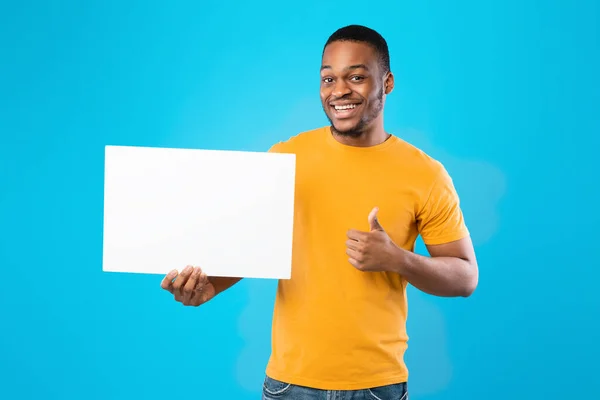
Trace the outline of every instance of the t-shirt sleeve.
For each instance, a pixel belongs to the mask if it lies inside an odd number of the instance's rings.
[[[445,168],[441,166],[437,177],[417,217],[417,227],[425,245],[433,245],[446,243],[458,240],[468,236],[469,234],[460,205],[460,200],[451,178]]]

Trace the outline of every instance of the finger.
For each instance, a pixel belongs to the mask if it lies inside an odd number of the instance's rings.
[[[199,275],[198,284],[196,285],[197,289],[202,290],[202,289],[205,285],[209,284],[209,280],[207,274],[200,269],[199,270]]]
[[[358,252],[359,248],[359,243],[358,241],[349,239],[349,240],[346,241],[346,246],[348,249],[357,250]]]
[[[162,289],[169,291],[171,293],[173,293],[173,281],[178,274],[178,270],[172,270],[165,276],[161,282],[161,285]]]
[[[183,297],[182,302],[185,304],[189,304],[191,299],[194,294],[194,291],[196,287],[199,274],[199,268],[194,268],[193,271],[188,279],[185,284],[182,291],[183,293]]]
[[[176,298],[179,302],[182,295],[182,291],[183,287],[187,281],[193,269],[193,267],[191,266],[187,266],[177,277],[173,283],[173,292],[176,297]]]
[[[350,239],[357,241],[363,240],[366,236],[366,233],[364,232],[353,229],[351,229],[347,231],[347,237]]]
[[[215,296],[215,290],[214,286],[210,282],[207,275],[205,273],[201,273],[196,289],[194,296],[192,298],[192,303],[197,306],[202,304],[208,301]]]
[[[360,269],[360,263],[355,259],[351,257],[348,260],[350,264],[354,266],[355,268]]]
[[[194,288],[194,296],[197,297],[204,293],[206,287],[209,283],[208,277],[200,268],[199,270],[199,275],[197,279],[197,282]]]
[[[379,210],[376,206],[370,213],[368,217],[368,219],[371,231],[374,231],[379,230],[383,231],[383,229],[378,219],[377,214]]]
[[[358,251],[350,249],[347,249],[346,252],[347,255],[353,259],[358,262],[363,259],[363,254]]]

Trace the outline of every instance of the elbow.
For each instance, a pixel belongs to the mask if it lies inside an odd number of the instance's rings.
[[[477,287],[477,282],[473,283],[470,283],[464,287],[462,291],[460,296],[466,298],[470,297],[475,291]]]
[[[470,273],[464,281],[463,280],[464,284],[462,285],[461,292],[460,296],[466,298],[470,297],[475,291],[478,285],[478,270],[476,265],[472,265],[470,269],[471,269]]]

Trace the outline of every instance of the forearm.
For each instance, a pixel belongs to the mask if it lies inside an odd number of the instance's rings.
[[[229,277],[210,277],[209,279],[215,288],[215,295],[216,295],[228,289],[240,281],[243,278]]]
[[[471,295],[477,286],[478,276],[477,268],[471,261],[456,257],[426,257],[403,249],[399,249],[399,254],[395,265],[394,270],[399,273],[411,284],[421,291],[437,296],[446,297],[467,297]]]

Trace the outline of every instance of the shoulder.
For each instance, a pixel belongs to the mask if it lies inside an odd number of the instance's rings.
[[[436,182],[448,178],[448,173],[442,162],[418,147],[404,140],[397,137],[395,146],[393,146],[394,158],[401,163],[404,170],[410,171],[420,181],[427,185],[432,185]]]
[[[301,132],[284,140],[274,144],[269,150],[269,152],[278,153],[296,153],[300,150],[312,147],[323,138],[324,131],[325,127],[321,127]]]

